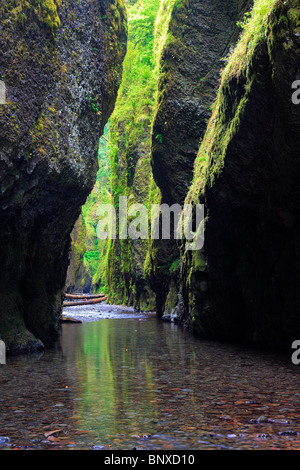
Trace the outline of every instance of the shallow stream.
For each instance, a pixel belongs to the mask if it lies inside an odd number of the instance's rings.
[[[159,321],[153,315],[135,314],[134,310],[100,304],[101,306],[69,308],[67,314],[82,319],[83,323],[63,323],[61,336],[55,348],[39,354],[8,357],[6,365],[0,365],[0,448],[57,449],[154,449],[300,449],[300,366],[293,365],[289,356],[265,352],[252,351],[241,347],[196,339],[176,325]]]

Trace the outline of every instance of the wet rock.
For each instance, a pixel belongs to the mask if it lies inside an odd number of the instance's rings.
[[[287,431],[279,432],[278,435],[281,436],[294,436],[300,433],[296,432],[298,431],[289,430],[285,430]]]
[[[271,420],[267,417],[263,415],[259,417],[259,419],[258,417],[256,421],[258,424],[271,422]]]
[[[9,443],[10,445],[10,439],[8,437],[4,436],[0,436],[0,447],[7,446]]]

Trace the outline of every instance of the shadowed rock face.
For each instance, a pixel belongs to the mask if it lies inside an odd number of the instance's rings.
[[[185,253],[182,268],[182,301],[178,307],[181,322],[205,337],[254,343],[274,348],[290,349],[293,340],[298,339],[300,334],[300,223],[299,216],[300,194],[300,169],[299,160],[300,138],[300,108],[292,103],[292,83],[300,77],[299,1],[288,1],[284,5],[277,2],[266,26],[266,30],[247,63],[236,73],[230,72],[220,90],[217,110],[209,126],[206,140],[200,148],[199,158],[209,149],[210,156],[207,168],[203,170],[203,181],[198,180],[200,191],[197,199],[190,190],[189,200],[205,203],[208,214],[205,231],[205,245],[202,253]]]
[[[211,106],[215,99],[220,79],[220,71],[224,66],[225,58],[238,39],[239,31],[236,25],[253,2],[246,0],[235,1],[229,0],[186,0],[182,2],[176,2],[171,17],[166,44],[162,56],[162,61],[157,112],[154,120],[152,142],[152,165],[154,178],[161,191],[163,204],[183,204],[185,198],[193,178],[194,162],[211,113]],[[169,307],[165,304],[172,277],[171,304],[176,303],[177,291],[174,287],[178,278],[178,273],[171,274],[165,269],[156,269],[149,278],[151,286],[156,294],[158,312],[160,316]],[[171,265],[179,256],[176,242],[164,240],[153,241],[153,264],[157,266]]]
[[[233,1],[229,0],[186,0],[182,2],[176,2],[172,13],[166,45],[163,51],[161,73],[159,85],[159,99],[157,113],[154,121],[152,143],[152,163],[154,178],[162,193],[162,201],[170,204],[177,203],[182,204],[192,181],[194,161],[199,147],[199,143],[204,134],[211,112],[210,108],[216,96],[220,77],[220,71],[224,66],[224,60],[235,43],[238,37],[238,29],[236,23],[242,19],[244,12],[248,9],[252,2],[248,0]]]
[[[113,109],[122,71],[122,63],[126,47],[126,19],[122,0],[86,1],[64,0],[51,24],[51,17],[43,15],[43,6],[39,17],[35,9],[27,9],[21,18],[12,1],[1,7],[0,40],[0,77],[5,81],[7,94],[7,105],[0,105],[0,337],[5,341],[9,352],[15,353],[33,350],[53,342],[58,333],[62,299],[68,262],[71,230],[79,216],[81,207],[92,188],[96,177],[98,140]]]

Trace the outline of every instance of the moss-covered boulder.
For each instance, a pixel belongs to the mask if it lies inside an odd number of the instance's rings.
[[[181,322],[204,337],[238,341],[278,348],[290,348],[292,341],[300,336],[300,225],[299,212],[300,162],[299,158],[300,140],[300,108],[292,102],[292,84],[300,75],[300,0],[265,0],[255,3],[251,17],[244,26],[244,32],[223,73],[221,85],[207,130],[196,159],[194,180],[186,200],[187,203],[204,203],[206,208],[205,238],[204,249],[198,252],[184,251],[183,256],[181,291],[183,301],[179,310]]]
[[[0,107],[0,336],[6,343],[8,352],[20,352],[32,350],[52,343],[58,334],[70,242],[70,234],[82,206],[93,187],[97,170],[97,152],[99,138],[113,109],[122,71],[122,62],[126,48],[126,17],[123,0],[85,1],[69,0],[25,1],[5,0],[0,6],[0,79],[6,83],[7,103]]]

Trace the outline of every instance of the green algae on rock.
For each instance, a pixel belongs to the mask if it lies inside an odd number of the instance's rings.
[[[192,178],[192,166],[197,153],[200,138],[204,131],[211,112],[209,108],[215,97],[223,56],[237,38],[236,21],[241,20],[249,1],[229,2],[224,10],[224,0],[216,2],[202,2],[165,0],[129,4],[129,37],[128,54],[124,64],[123,81],[114,113],[110,122],[111,159],[112,163],[112,199],[117,208],[118,196],[127,196],[131,202],[141,202],[148,207],[153,203],[176,202],[182,204]],[[165,240],[134,240],[111,240],[107,248],[106,287],[111,301],[133,304],[138,308],[156,308],[158,314],[162,314],[170,283],[172,278],[172,305],[176,299],[174,284],[178,285],[178,275],[169,268],[180,257],[175,243],[169,243]],[[207,20],[215,33],[206,38]]]
[[[0,7],[0,16],[4,22],[12,22],[21,28],[25,28],[32,20],[37,22],[52,32],[55,32],[59,27],[61,23],[58,13],[58,7],[61,7],[62,0],[25,0],[21,1],[15,0],[3,0],[2,4]]]

